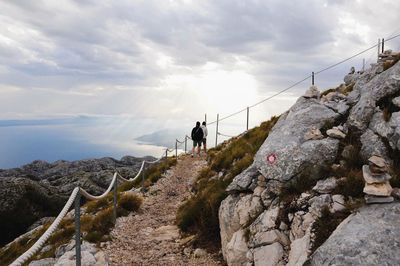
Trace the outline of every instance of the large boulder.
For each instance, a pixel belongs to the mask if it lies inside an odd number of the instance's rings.
[[[280,181],[288,181],[303,171],[312,168],[316,170],[333,162],[337,155],[339,140],[330,138],[326,138],[318,140],[307,140],[304,136],[313,128],[322,128],[333,124],[341,115],[322,104],[317,100],[312,98],[308,99],[301,97],[292,108],[279,119],[277,123],[271,131],[268,137],[257,153],[253,164],[246,171],[234,178],[233,182],[228,186],[228,191],[237,190],[245,190],[250,189],[254,179],[259,172],[268,179],[272,179]],[[267,156],[274,156],[275,161],[272,163],[267,162]]]
[[[341,223],[324,244],[317,249],[312,256],[311,261],[311,265],[319,266],[326,265],[397,265],[400,260],[400,228],[398,223],[400,216],[400,203],[393,203],[384,205],[369,205],[362,208],[356,213],[351,215]]]
[[[373,76],[375,77],[361,86],[361,84],[356,83],[357,87],[356,91],[359,95],[359,99],[357,103],[353,106],[350,112],[347,123],[353,129],[357,131],[364,131],[368,127],[369,123],[373,116],[376,105],[378,101],[386,97],[394,95],[400,91],[400,62],[399,62],[389,69],[390,70],[385,71],[379,75]]]

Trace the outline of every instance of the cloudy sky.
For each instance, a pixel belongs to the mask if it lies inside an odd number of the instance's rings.
[[[269,96],[316,71],[375,44],[378,38],[394,36],[400,32],[399,1],[348,0],[270,1],[200,0],[161,1],[143,0],[120,1],[71,0],[45,1],[1,0],[0,5],[0,121],[0,126],[13,126],[17,123],[31,125],[33,120],[41,119],[44,124],[62,124],[81,117],[117,121],[121,131],[127,130],[120,125],[137,122],[135,127],[129,129],[129,135],[138,136],[162,128],[174,127],[200,119],[207,113],[211,120],[218,113],[226,115]],[[253,111],[253,124],[257,123],[271,115],[285,111],[310,83],[306,82]],[[322,89],[339,84],[352,64],[360,69],[364,57],[368,64],[377,59],[375,49],[316,78],[316,83]],[[399,38],[387,44],[387,48],[400,49]],[[112,136],[101,134],[102,139]],[[97,135],[88,130],[89,136]]]

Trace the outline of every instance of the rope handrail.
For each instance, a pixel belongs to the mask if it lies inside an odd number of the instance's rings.
[[[116,169],[113,176],[113,177],[106,191],[102,194],[98,196],[93,195],[88,192],[84,189],[80,187],[75,187],[66,203],[61,211],[53,222],[49,227],[35,243],[26,251],[21,255],[10,265],[13,266],[19,266],[23,264],[31,258],[42,248],[44,244],[55,231],[58,227],[61,221],[66,215],[75,199],[79,193],[87,199],[90,200],[97,200],[101,199],[105,197],[110,193],[118,179],[122,180],[126,182],[132,182],[136,180],[140,175],[144,168],[145,163],[152,164],[159,162],[163,157],[163,156],[153,161],[143,160],[140,168],[137,174],[134,178],[127,179],[122,176]]]
[[[234,136],[228,135],[218,132],[218,136],[219,135],[230,138],[236,137]]]
[[[75,199],[81,188],[77,187],[72,191],[72,192],[69,198],[61,211],[53,222],[50,226],[34,244],[25,252],[17,258],[14,262],[9,265],[14,266],[19,266],[26,262],[28,260],[34,255],[42,248],[44,244],[54,232],[56,230],[60,223],[67,213]]]

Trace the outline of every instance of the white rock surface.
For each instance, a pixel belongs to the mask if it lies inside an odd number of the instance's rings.
[[[228,265],[244,265],[247,261],[246,253],[248,252],[248,249],[245,237],[245,233],[244,230],[239,230],[233,234],[232,238],[226,247],[225,256]]]
[[[295,240],[291,243],[290,247],[289,260],[286,266],[301,266],[305,263],[308,258],[311,246],[310,241],[310,233],[308,230],[307,233],[301,238]]]
[[[284,252],[282,245],[278,243],[274,243],[270,245],[264,246],[254,249],[254,265],[257,266],[276,266],[281,260],[283,256]]]

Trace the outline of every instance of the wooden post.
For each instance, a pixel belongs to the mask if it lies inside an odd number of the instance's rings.
[[[247,107],[247,119],[246,130],[250,129],[249,128],[249,107]]]
[[[75,201],[75,242],[76,262],[76,266],[81,266],[81,250],[80,231],[80,191],[79,191],[76,196]]]
[[[312,85],[314,85],[314,72],[312,72]]]
[[[216,133],[215,148],[217,146],[218,140],[218,134],[219,120],[219,114],[217,114],[216,129]]]

